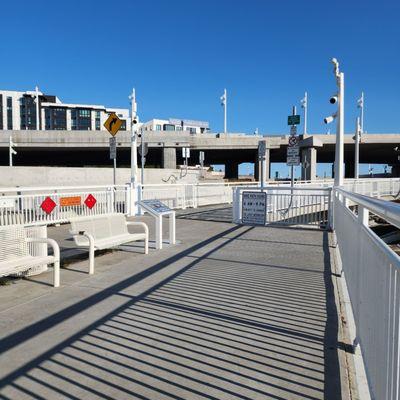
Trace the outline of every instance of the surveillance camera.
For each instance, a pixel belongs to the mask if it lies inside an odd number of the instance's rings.
[[[137,118],[133,118],[132,123],[133,124],[137,124],[138,122]]]
[[[324,119],[324,123],[327,124],[331,123],[336,118],[336,114],[329,116],[325,118]]]
[[[329,101],[331,104],[336,104],[338,101],[338,97],[339,96],[335,95],[331,97]]]

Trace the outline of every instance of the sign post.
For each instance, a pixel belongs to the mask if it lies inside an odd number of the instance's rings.
[[[115,136],[118,132],[122,125],[122,122],[115,113],[111,113],[106,121],[105,120],[104,126],[112,136],[109,141],[110,153],[110,157],[113,161],[113,181],[114,187],[116,184],[116,140]]]
[[[296,108],[297,107],[293,106],[292,111],[292,115],[288,115],[288,125],[290,125],[290,134],[288,142],[287,155],[287,165],[291,167],[291,186],[294,187],[294,166],[299,165],[300,163],[299,137],[297,134],[297,127],[300,123],[300,115],[296,115]]]

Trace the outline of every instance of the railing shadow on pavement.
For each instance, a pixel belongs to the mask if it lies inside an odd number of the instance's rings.
[[[328,233],[323,231],[323,269],[318,270],[240,262],[223,261],[223,255],[214,254],[227,249],[256,228],[236,226],[224,231],[149,268],[5,338],[0,344],[1,354],[75,316],[111,295],[119,296],[128,300],[88,326],[20,367],[3,379],[0,388],[8,385],[30,396],[37,396],[37,387],[46,388],[50,393],[74,399],[93,396],[107,399],[122,398],[135,398],[144,399],[162,397],[176,398],[241,399],[267,398],[280,399],[296,397],[312,399],[340,399],[340,378],[337,351],[338,322],[331,273]],[[185,266],[136,297],[123,291],[130,286],[163,269],[178,259],[187,258]],[[292,285],[295,281],[303,284],[303,291]],[[205,269],[205,260],[218,262]],[[206,246],[210,246],[202,256],[195,255]]]

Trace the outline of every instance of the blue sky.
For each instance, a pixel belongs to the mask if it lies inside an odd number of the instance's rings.
[[[228,127],[230,131],[252,133],[257,126],[261,133],[276,134],[288,133],[286,118],[293,104],[298,104],[306,89],[309,94],[309,133],[326,133],[326,127],[321,120],[333,110],[327,99],[336,90],[330,60],[334,56],[340,61],[346,82],[346,131],[353,131],[357,112],[356,101],[361,91],[365,92],[365,130],[372,133],[400,131],[399,107],[400,103],[400,44],[400,1],[313,1],[222,0],[107,1],[35,1],[3,2],[2,14],[7,16],[2,22],[3,39],[0,44],[0,50],[3,57],[0,88],[26,90],[38,85],[44,92],[57,95],[65,102],[95,103],[123,107],[129,107],[128,96],[132,87],[136,87],[139,113],[142,120],[158,117],[177,117],[209,120],[213,131],[221,131],[223,120],[219,98],[224,88],[228,90]]]

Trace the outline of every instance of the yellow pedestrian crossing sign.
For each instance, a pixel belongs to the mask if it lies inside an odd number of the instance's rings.
[[[123,122],[114,112],[112,113],[111,113],[106,121],[105,120],[104,126],[112,136],[115,136],[121,127]]]

